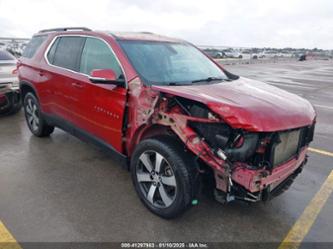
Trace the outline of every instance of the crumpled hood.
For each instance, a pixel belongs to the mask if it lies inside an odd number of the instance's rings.
[[[155,90],[198,101],[205,104],[214,112],[219,115],[227,123],[234,128],[240,128],[251,131],[266,132],[284,130],[306,126],[312,124],[316,115],[313,107],[308,101],[296,95],[265,83],[240,77],[238,80],[205,85],[171,86],[151,86]]]

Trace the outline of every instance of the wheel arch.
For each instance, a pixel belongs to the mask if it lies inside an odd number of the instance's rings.
[[[131,140],[132,141],[136,141],[131,143],[128,149],[128,156],[130,156],[131,157],[134,151],[136,146],[142,141],[146,139],[151,138],[162,136],[169,136],[178,139],[178,136],[167,126],[159,124],[154,124],[150,125],[143,125],[137,129]]]
[[[26,94],[30,92],[34,94],[39,101],[39,97],[36,89],[33,85],[32,83],[25,81],[21,81],[20,84],[20,88],[22,100],[23,101]]]

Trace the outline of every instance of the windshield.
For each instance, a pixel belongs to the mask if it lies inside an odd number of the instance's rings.
[[[185,43],[179,43],[144,41],[129,41],[121,40],[119,42],[134,67],[145,82],[149,84],[168,85],[176,85],[198,83],[207,83],[213,80],[226,80],[228,79],[224,72],[201,52],[197,48]]]

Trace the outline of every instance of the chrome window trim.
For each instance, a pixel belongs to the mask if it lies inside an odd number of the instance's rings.
[[[125,86],[126,90],[128,87],[128,83],[125,71],[117,56],[114,52],[111,46],[103,39],[102,38],[89,35],[85,35],[69,34],[61,34],[63,35],[58,35],[54,37],[48,46],[44,53],[44,58],[47,64],[48,65],[52,67],[59,68],[70,72],[73,73],[85,76],[87,76],[89,80],[90,75],[85,74],[85,73],[73,71],[73,70],[58,66],[51,64],[48,60],[47,55],[49,51],[53,45],[56,40],[57,39],[63,37],[78,37],[91,38],[100,40],[106,44],[116,59],[120,67],[125,79]]]

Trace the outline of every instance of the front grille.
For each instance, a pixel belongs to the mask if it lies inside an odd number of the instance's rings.
[[[302,148],[307,145],[313,140],[314,130],[314,123],[313,125],[293,130],[275,133],[271,142],[271,146],[269,158],[272,166],[274,167],[286,162],[292,158],[292,157],[297,156]]]
[[[276,144],[275,144],[273,160],[273,165],[278,165],[288,160],[293,156],[297,154],[300,137],[301,131],[299,128],[298,130],[296,130],[285,132],[280,132],[278,135],[278,139]]]

